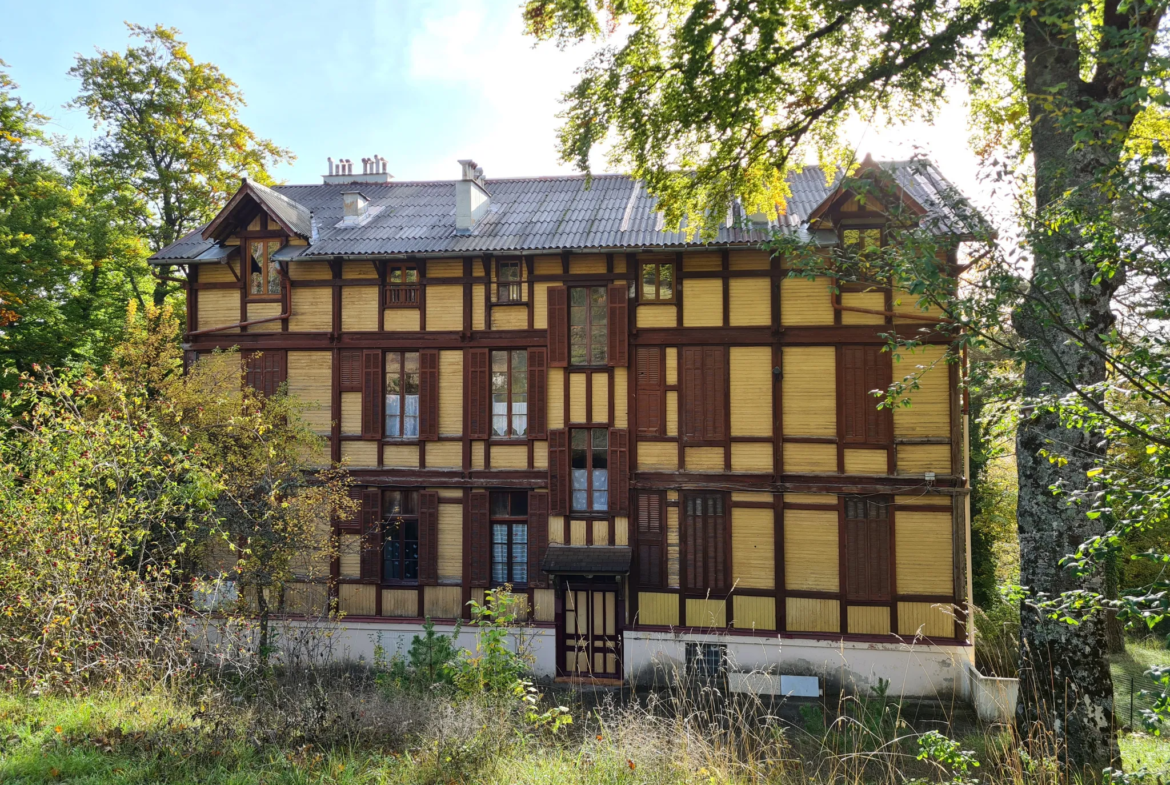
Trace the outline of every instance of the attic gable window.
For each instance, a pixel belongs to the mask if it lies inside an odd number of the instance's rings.
[[[249,240],[247,244],[249,279],[249,294],[253,296],[279,296],[282,292],[282,281],[276,262],[271,258],[282,245],[282,240]]]
[[[879,227],[844,228],[841,233],[842,247],[851,254],[863,255],[870,250],[880,248],[884,243],[883,230]]]
[[[498,261],[497,303],[520,303],[524,302],[521,278],[521,261]]]
[[[412,265],[390,265],[386,272],[385,307],[419,307],[419,282],[417,268]]]
[[[640,302],[675,302],[674,269],[674,263],[645,263],[641,263],[641,275]]]

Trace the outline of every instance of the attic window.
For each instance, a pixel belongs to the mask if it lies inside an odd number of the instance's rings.
[[[863,255],[871,249],[883,247],[883,230],[879,227],[844,228],[841,234],[843,247],[849,254]]]
[[[419,307],[419,282],[417,268],[412,265],[392,265],[387,268],[385,294],[385,307]]]
[[[282,292],[282,283],[277,264],[271,257],[283,245],[281,240],[249,240],[247,244],[248,250],[249,294],[253,296],[279,296]]]

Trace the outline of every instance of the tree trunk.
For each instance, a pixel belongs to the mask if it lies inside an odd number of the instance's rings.
[[[1021,609],[1020,678],[1017,718],[1021,736],[1034,744],[1033,753],[1057,754],[1070,773],[1098,780],[1104,767],[1120,765],[1113,713],[1113,694],[1103,618],[1098,614],[1076,625],[1050,619],[1032,603],[1072,590],[1104,591],[1101,573],[1078,579],[1059,562],[1090,537],[1104,533],[1104,520],[1090,520],[1082,509],[1052,491],[1053,485],[1068,491],[1084,487],[1087,471],[1104,461],[1105,447],[1101,433],[1065,428],[1056,414],[1022,411],[1017,434],[1020,583],[1031,593]],[[1030,237],[1034,260],[1029,301],[1018,308],[1012,321],[1029,350],[1024,372],[1024,395],[1029,400],[1048,395],[1060,396],[1106,379],[1105,359],[1083,343],[1073,342],[1057,325],[1073,328],[1092,341],[1112,326],[1111,297],[1119,281],[1093,283],[1096,267],[1082,252],[1079,225],[1066,224],[1050,231],[1044,220],[1048,210],[1063,199],[1091,220],[1108,213],[1111,205],[1091,183],[1116,162],[1119,151],[1100,141],[1078,147],[1045,101],[1077,105],[1082,102],[1079,55],[1075,39],[1038,21],[1024,24],[1025,78],[1031,116],[1037,222]]]

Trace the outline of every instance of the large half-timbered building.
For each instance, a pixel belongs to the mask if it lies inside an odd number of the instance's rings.
[[[239,346],[249,384],[269,394],[282,386],[306,402],[306,416],[323,438],[318,463],[345,462],[358,483],[361,513],[338,525],[339,553],[329,579],[286,594],[291,615],[335,599],[354,648],[414,634],[425,617],[453,623],[486,588],[507,583],[526,597],[544,675],[628,679],[655,662],[707,655],[721,645],[743,666],[770,665],[784,672],[896,677],[903,693],[938,689],[970,655],[964,613],[968,581],[964,419],[956,367],[938,362],[945,338],[927,331],[925,351],[895,361],[882,348],[891,329],[921,333],[937,315],[917,310],[914,298],[886,288],[788,276],[784,261],[760,249],[774,230],[807,233],[821,244],[883,242],[883,225],[894,206],[957,238],[963,234],[939,204],[946,182],[930,164],[865,162],[859,174],[881,170],[883,186],[862,202],[812,167],[791,178],[792,196],[778,222],[755,222],[735,210],[712,241],[666,230],[650,196],[629,176],[488,179],[468,160],[455,182],[394,182],[377,156],[357,175],[343,159],[320,184],[268,187],[246,181],[211,223],[155,255],[153,262],[186,270],[188,357]],[[870,391],[924,368],[910,408],[879,408]],[[906,645],[914,640],[917,676],[905,676]]]

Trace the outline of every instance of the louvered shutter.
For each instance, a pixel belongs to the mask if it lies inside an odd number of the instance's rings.
[[[356,502],[352,510],[347,516],[339,518],[337,524],[339,528],[354,531],[361,531],[362,525],[362,510],[363,494],[366,489],[359,486],[351,486],[348,490],[348,496],[352,501]]]
[[[708,533],[709,551],[708,556],[710,588],[717,591],[725,591],[729,588],[727,556],[726,518],[724,506],[724,496],[716,494],[708,497]]]
[[[729,570],[726,542],[726,519],[724,498],[722,494],[689,494],[685,497],[683,529],[685,555],[684,576],[686,588],[696,590],[727,591]]]
[[[617,514],[628,514],[629,480],[629,432],[625,429],[610,429],[608,436],[608,511]]]
[[[362,392],[362,350],[341,350],[340,355],[340,392]]]
[[[547,418],[547,350],[543,348],[530,348],[527,352],[527,391],[528,435],[530,439],[548,439]]]
[[[685,556],[683,568],[683,582],[684,588],[701,588],[702,580],[700,573],[701,567],[701,538],[702,518],[701,497],[687,494],[684,498],[683,533],[683,548]]]
[[[661,494],[656,492],[638,493],[637,512],[637,524],[638,582],[641,587],[650,588],[661,588],[664,584],[664,546],[663,502]]]
[[[637,433],[647,435],[661,435],[664,431],[664,396],[662,360],[662,348],[654,346],[638,346],[636,350],[636,383],[635,388]]]
[[[555,515],[568,515],[570,482],[569,466],[568,430],[564,429],[549,430],[549,478],[548,483],[550,495],[550,512]]]
[[[469,438],[474,439],[488,439],[490,432],[489,384],[490,378],[489,353],[487,349],[470,349],[469,354],[468,393],[467,398],[469,425]]]
[[[865,379],[866,437],[867,443],[874,444],[888,443],[890,439],[890,411],[885,407],[878,409],[879,400],[869,393],[874,390],[885,390],[890,382],[890,356],[882,352],[880,346],[865,346]]]
[[[472,491],[470,495],[470,586],[474,588],[487,588],[490,583],[490,568],[491,564],[490,541],[489,494],[485,491]]]
[[[528,497],[528,529],[527,533],[528,549],[528,582],[531,587],[544,588],[548,586],[548,576],[541,571],[541,564],[547,549],[549,524],[549,493],[529,492]]]
[[[368,440],[380,440],[382,436],[384,400],[382,390],[383,383],[382,356],[381,350],[363,350],[362,358],[362,438]]]
[[[842,434],[844,443],[877,444],[889,443],[891,430],[889,409],[878,409],[879,400],[870,394],[872,390],[885,389],[890,381],[890,358],[877,346],[842,346],[842,373],[841,386],[843,421]]]
[[[851,600],[866,601],[888,601],[892,598],[890,563],[890,530],[887,507],[880,501],[869,501],[858,498],[846,498],[845,542],[846,556],[846,597]]]
[[[628,365],[628,288],[624,285],[609,285],[607,289],[607,365],[612,366],[623,367]]]
[[[439,428],[439,354],[437,350],[420,350],[419,422],[419,440],[437,440]]]
[[[684,441],[693,442],[721,442],[725,439],[726,387],[725,349],[721,347],[683,347],[683,388],[682,393],[683,425],[682,429]]]
[[[362,492],[361,526],[362,532],[360,562],[360,576],[363,581],[379,582],[381,577],[381,492],[377,489],[367,489]]]
[[[419,493],[418,508],[419,563],[418,572],[420,585],[432,585],[437,584],[438,534],[438,514],[439,500],[438,493],[433,491],[424,491]]]
[[[702,347],[682,347],[682,436],[685,441],[701,441],[703,437],[702,426],[703,421],[702,414]]]
[[[548,331],[548,363],[550,367],[567,367],[569,363],[569,334],[568,289],[562,286],[548,287],[548,306],[547,311]]]

